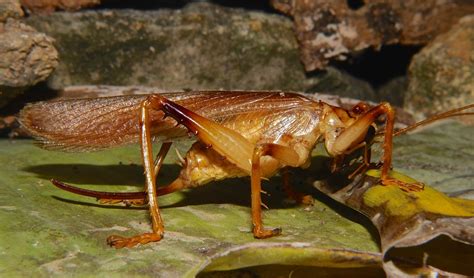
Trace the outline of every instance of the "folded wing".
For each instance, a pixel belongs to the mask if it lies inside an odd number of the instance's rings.
[[[43,148],[67,151],[92,151],[125,144],[138,142],[139,130],[139,114],[140,104],[148,95],[132,95],[101,98],[71,99],[33,103],[26,106],[20,113],[20,122],[38,141]],[[250,113],[255,115],[256,110],[263,114],[296,108],[309,102],[306,98],[293,94],[285,94],[278,92],[248,92],[234,91],[230,92],[216,91],[198,91],[163,94],[169,99],[205,117],[221,123],[229,123],[233,118]],[[151,111],[152,135],[163,140],[169,140],[187,137],[187,129],[181,126],[176,126],[176,121],[170,118],[163,119],[164,115],[162,111]]]

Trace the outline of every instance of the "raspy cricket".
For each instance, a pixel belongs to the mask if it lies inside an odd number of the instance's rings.
[[[130,143],[140,142],[146,182],[144,192],[124,192],[120,193],[93,191],[70,186],[54,179],[55,186],[78,194],[95,197],[103,203],[148,204],[153,231],[131,237],[112,235],[107,240],[109,245],[117,248],[128,247],[161,240],[164,235],[164,225],[160,213],[157,197],[182,189],[200,186],[213,181],[236,177],[251,176],[251,213],[254,238],[266,238],[279,235],[282,229],[265,229],[262,222],[261,179],[271,177],[282,170],[285,186],[290,193],[289,180],[285,170],[289,167],[308,168],[311,158],[311,152],[318,142],[323,142],[328,153],[333,159],[332,171],[337,170],[344,157],[364,147],[364,163],[355,173],[361,172],[371,162],[369,149],[374,137],[375,121],[383,116],[385,122],[383,134],[383,154],[381,164],[381,183],[386,186],[396,186],[406,191],[422,191],[424,185],[403,183],[389,176],[392,158],[392,138],[394,134],[394,109],[386,102],[372,107],[361,102],[348,110],[319,101],[315,101],[299,94],[275,91],[196,91],[188,92],[62,100],[29,104],[20,112],[20,123],[47,149],[70,151],[93,151]],[[182,170],[177,178],[167,186],[156,188],[156,179],[164,159],[174,141],[190,136],[196,140],[183,159]],[[436,119],[463,114],[459,111],[474,107],[470,105],[439,115]],[[155,160],[152,149],[152,141],[163,142]],[[301,198],[297,194],[293,194],[295,198]]]

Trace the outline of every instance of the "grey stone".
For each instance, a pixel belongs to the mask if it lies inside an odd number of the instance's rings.
[[[33,16],[26,20],[29,24],[55,38],[61,59],[60,65],[48,81],[49,86],[54,89],[61,89],[73,85],[114,85],[159,87],[165,90],[200,89],[223,89],[284,90],[313,92],[315,91],[363,99],[373,99],[374,93],[370,85],[334,68],[314,75],[306,75],[299,58],[299,52],[292,28],[292,23],[287,17],[239,9],[227,8],[207,3],[192,3],[179,10],[140,11],[124,10],[102,11],[85,11],[77,13],[56,13],[49,16]]]
[[[25,21],[39,30],[55,38],[61,59],[60,65],[48,82],[50,88],[59,89],[71,85],[94,84],[155,86],[172,90],[186,88],[199,89],[203,88],[303,90],[305,75],[299,57],[296,41],[293,34],[291,21],[285,17],[237,9],[231,9],[205,3],[193,3],[180,10],[137,11],[133,10],[87,11],[72,14],[68,13],[57,13],[47,16],[33,16]]]
[[[408,90],[405,97],[405,108],[420,116],[432,114],[469,104],[474,103],[474,16],[466,16],[459,21],[450,31],[438,37],[431,43],[421,50],[421,52],[415,55],[410,66],[410,78]],[[472,122],[472,115],[469,120]]]
[[[399,106],[403,106],[404,96],[408,86],[408,78],[405,76],[400,76],[392,79],[387,82],[381,86],[377,90],[377,94],[379,101],[387,101],[394,105]]]
[[[322,92],[343,97],[365,100],[376,100],[376,96],[374,90],[368,82],[358,79],[345,72],[330,66],[324,70],[314,75],[309,79],[307,81],[307,92]]]

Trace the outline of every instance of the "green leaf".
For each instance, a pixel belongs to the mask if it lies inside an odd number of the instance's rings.
[[[284,230],[281,236],[263,240],[254,239],[251,229],[249,179],[228,180],[160,197],[159,201],[165,225],[165,238],[159,242],[128,249],[117,250],[106,246],[106,238],[112,234],[128,236],[151,231],[147,209],[100,205],[93,199],[62,191],[51,185],[49,179],[54,178],[89,189],[111,191],[133,191],[142,190],[144,181],[139,146],[131,146],[94,153],[66,153],[46,151],[34,146],[31,140],[0,140],[0,272],[1,276],[23,276],[32,274],[42,276],[84,275],[113,276],[193,276],[202,271],[226,270],[265,264],[285,264],[315,266],[332,266],[340,268],[380,268],[381,258],[377,243],[367,228],[340,215],[325,203],[318,202],[311,208],[288,203],[280,190],[281,180],[276,178],[264,183],[264,188],[271,196],[262,195],[263,200],[272,209],[264,211],[264,223],[269,227],[280,227]],[[178,174],[179,168],[175,163],[177,157],[169,157],[158,180],[163,184],[169,182]]]
[[[280,227],[284,230],[281,236],[263,240],[254,239],[251,232],[249,179],[226,180],[160,197],[159,201],[165,224],[165,237],[162,241],[133,248],[116,250],[107,246],[105,240],[111,234],[130,236],[151,230],[147,209],[100,205],[92,199],[62,191],[52,186],[48,180],[54,178],[86,188],[107,191],[136,191],[144,188],[139,146],[131,146],[94,153],[65,153],[45,151],[34,146],[31,140],[0,140],[0,242],[0,276],[61,276],[68,275],[89,276],[94,275],[147,277],[152,276],[194,276],[203,271],[214,271],[244,268],[252,272],[267,274],[282,270],[282,265],[287,265],[290,271],[279,273],[292,274],[296,266],[318,267],[318,273],[326,273],[327,267],[343,268],[352,272],[356,269],[380,269],[382,261],[377,234],[370,222],[357,213],[306,187],[308,180],[326,175],[318,170],[325,160],[317,154],[310,169],[293,171],[293,184],[312,193],[316,200],[314,207],[298,206],[285,201],[285,196],[279,189],[282,180],[277,177],[263,184],[270,196],[262,195],[263,200],[271,209],[264,211],[264,224],[269,227]],[[395,141],[394,165],[403,172],[450,195],[469,196],[474,188],[472,181],[473,152],[471,140],[474,136],[474,129],[457,124],[448,124],[417,134],[402,137]],[[470,249],[464,244],[446,249],[446,240],[434,239],[424,244],[422,249],[396,248],[385,253],[385,259],[422,255],[425,250],[450,250],[448,257],[444,251],[438,258],[433,251],[427,261],[437,260],[439,268],[458,266],[455,262],[471,261]],[[175,157],[169,157],[158,182],[164,185],[171,181],[179,172]],[[384,268],[390,272],[387,261]],[[273,265],[267,268],[260,265]]]

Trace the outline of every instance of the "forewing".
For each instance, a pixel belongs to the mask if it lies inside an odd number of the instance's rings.
[[[20,113],[20,122],[37,139],[44,148],[68,151],[90,151],[134,142],[138,142],[139,130],[139,114],[140,104],[148,95],[136,95],[99,98],[61,100],[28,104]],[[190,92],[163,94],[167,98],[203,116],[221,123],[228,123],[237,117],[253,114],[253,119],[257,124],[260,116],[296,108],[309,102],[306,98],[293,94],[286,94],[279,92],[238,92],[210,91],[206,92]],[[176,121],[170,118],[163,119],[164,115],[161,111],[151,111],[152,131],[153,135],[165,140],[170,140],[185,137],[187,132],[185,128],[181,126],[176,127]],[[244,124],[251,128],[252,123],[245,122]]]
[[[136,139],[139,129],[139,109],[140,103],[147,96],[125,96],[123,97],[97,98],[64,100],[36,103],[28,105],[21,111],[20,118],[21,124],[28,129],[33,136],[37,138],[43,148],[71,151],[77,151],[94,150],[128,143]],[[161,112],[153,114],[154,121],[163,116]],[[158,126],[163,128],[170,127],[169,120]]]

